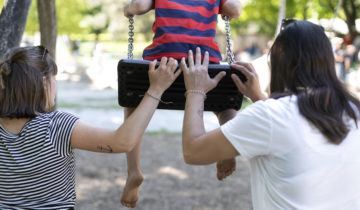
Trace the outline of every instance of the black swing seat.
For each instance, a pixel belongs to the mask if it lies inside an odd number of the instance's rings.
[[[121,59],[118,64],[118,102],[120,106],[127,107],[136,107],[140,102],[143,96],[149,87],[148,70],[150,61],[143,60]],[[207,93],[207,97],[205,101],[204,108],[205,111],[222,111],[231,108],[237,110],[241,108],[243,96],[238,90],[231,78],[230,74],[236,74],[245,82],[245,77],[238,71],[234,69],[231,69],[229,65],[214,64],[210,64],[208,71],[211,78],[213,78],[218,72],[223,71],[227,72],[226,76],[220,81],[217,87]],[[185,106],[185,88],[182,73],[167,90],[163,94],[161,100],[167,102],[173,102],[169,104],[159,103],[158,109],[184,110]]]

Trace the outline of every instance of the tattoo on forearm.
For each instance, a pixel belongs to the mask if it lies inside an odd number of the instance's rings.
[[[199,109],[197,112],[200,117],[203,117],[203,109]]]
[[[98,148],[97,149],[101,151],[106,151],[104,152],[112,153],[113,151],[113,150],[108,144],[107,147],[104,147],[100,145],[96,147]]]

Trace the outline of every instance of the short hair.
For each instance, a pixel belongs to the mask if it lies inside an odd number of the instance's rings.
[[[0,117],[17,118],[32,118],[41,113],[49,112],[46,105],[47,101],[47,98],[43,81],[43,77],[45,77],[47,81],[50,81],[50,75],[57,75],[57,66],[51,57],[48,53],[47,49],[41,46],[36,46],[32,47],[23,47],[14,49],[5,54],[3,59],[0,63]]]

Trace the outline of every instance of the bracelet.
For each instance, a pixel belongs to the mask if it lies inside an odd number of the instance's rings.
[[[200,94],[204,96],[204,101],[207,97],[207,96],[205,92],[201,90],[188,90],[185,92],[185,96],[186,98],[189,93],[193,93]]]
[[[174,102],[166,102],[161,100],[161,98],[156,97],[150,93],[149,92],[148,90],[145,94],[158,101],[165,104],[170,104]]]

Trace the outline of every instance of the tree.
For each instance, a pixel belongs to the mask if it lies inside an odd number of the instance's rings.
[[[41,45],[42,45],[47,48],[52,58],[55,59],[56,51],[57,28],[56,10],[55,7],[55,0],[37,0],[37,6],[38,12],[39,22],[41,37]]]
[[[280,0],[280,5],[279,9],[278,18],[276,32],[275,36],[279,33],[281,29],[282,19],[286,18],[285,17],[286,5],[286,0]]]
[[[360,3],[356,2],[354,1],[356,0],[343,0],[342,5],[342,7],[344,11],[346,17],[345,21],[348,27],[351,40],[354,40],[359,34],[356,29],[356,24],[355,22],[357,18],[357,11],[359,10],[360,4]]]
[[[86,33],[88,29],[80,26],[80,22],[84,19],[85,15],[84,12],[87,8],[87,0],[55,0],[56,12],[57,26],[57,30],[58,34],[65,34],[69,35],[76,34],[82,34]],[[39,22],[37,1],[34,1],[31,7],[26,25],[25,32],[32,35],[40,30]]]
[[[9,49],[20,46],[21,39],[24,32],[27,18],[32,1],[30,0],[5,0],[0,16],[0,57],[2,58],[4,54]]]
[[[248,28],[257,30],[252,33],[257,33],[269,35],[271,38],[275,34],[276,30],[276,25],[278,17],[279,5],[279,0],[250,0],[245,4],[243,6],[243,14],[238,19],[231,21],[231,25],[232,29],[237,30],[238,33],[248,33]]]
[[[335,16],[334,13],[338,12],[338,16],[346,22],[349,32],[351,40],[354,40],[359,34],[359,33],[356,29],[356,19],[358,19],[358,12],[360,9],[360,1],[356,0],[318,0],[318,3],[320,6],[319,10],[320,18],[326,17],[328,18],[332,18]],[[339,2],[341,7],[339,11],[337,11]]]
[[[108,27],[110,22],[110,19],[107,13],[105,12],[104,11],[102,2],[95,2],[94,4],[90,6],[90,8],[83,12],[87,15],[86,16],[83,22],[83,25],[88,27],[90,28],[90,32],[95,34],[95,40],[98,41],[99,39],[99,35],[105,31]]]

